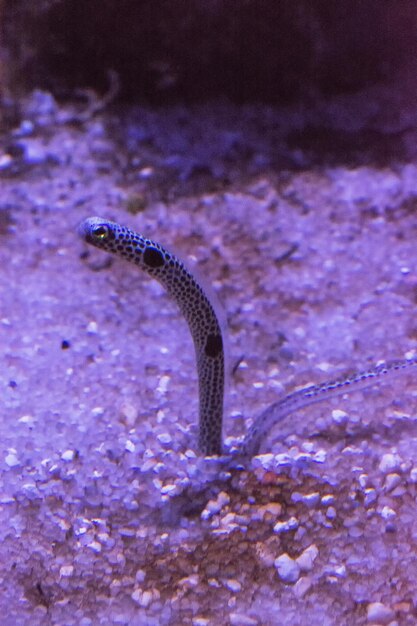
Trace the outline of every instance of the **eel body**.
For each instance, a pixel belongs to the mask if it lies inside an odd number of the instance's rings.
[[[222,335],[220,325],[213,307],[200,285],[177,257],[159,244],[119,224],[97,217],[90,217],[83,221],[79,227],[79,232],[85,241],[97,247],[121,257],[135,264],[161,283],[176,302],[188,324],[195,347],[199,390],[199,448],[202,453],[209,456],[222,454],[222,429],[224,386],[224,352]]]

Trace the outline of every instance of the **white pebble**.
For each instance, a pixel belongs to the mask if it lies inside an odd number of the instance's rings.
[[[132,404],[126,402],[122,405],[121,410],[121,415],[129,426],[133,426],[135,423],[137,419],[138,415],[138,411],[136,407]]]
[[[393,610],[383,604],[379,602],[370,603],[367,608],[367,619],[368,623],[379,624],[383,625],[387,624],[393,620],[395,615]]]
[[[91,541],[93,542],[89,543],[87,547],[91,549],[92,551],[96,553],[100,553],[102,549],[102,547],[100,543],[96,541]]]
[[[398,469],[400,465],[400,459],[398,455],[389,453],[383,455],[379,464],[379,468],[381,472],[385,473],[389,473],[390,471]]]
[[[327,506],[333,504],[335,500],[334,496],[332,494],[328,494],[321,497],[321,503],[325,506]]]
[[[270,454],[264,454],[255,456],[252,460],[252,464],[254,468],[260,467],[266,470],[271,470],[274,466],[274,455],[269,453]]]
[[[174,495],[174,494],[177,490],[177,486],[174,484],[167,484],[161,488],[161,494],[168,495]]]
[[[64,451],[61,456],[61,459],[65,461],[71,461],[73,460],[75,455],[75,451],[70,449],[65,451]]]
[[[149,167],[145,167],[140,170],[139,169],[139,174],[140,178],[145,179],[152,177],[154,170],[152,167],[148,166]]]
[[[303,576],[296,582],[293,588],[293,592],[298,598],[302,598],[312,586],[312,582],[311,578],[307,576]]]
[[[335,566],[333,571],[334,575],[338,577],[339,578],[345,578],[347,570],[345,565],[338,565],[340,566]]]
[[[234,579],[229,579],[225,581],[224,580],[224,585],[230,590],[235,593],[239,592],[241,590],[242,586],[240,582]]]
[[[126,440],[125,445],[125,450],[132,453],[135,452],[136,448],[135,444],[130,440]]]
[[[302,494],[298,492],[294,492],[291,496],[291,500],[296,503],[300,502],[304,504],[309,508],[315,507],[318,503],[320,499],[320,495],[317,491],[309,494]]]
[[[157,434],[157,438],[160,443],[164,444],[168,444],[172,442],[172,439],[169,433],[162,433],[158,435]]]
[[[192,588],[197,586],[199,583],[199,579],[200,581],[198,574],[191,574],[190,576],[183,578],[179,580],[179,586]]]
[[[98,331],[98,327],[97,322],[93,321],[90,321],[88,324],[86,329],[89,334],[97,334]]]
[[[104,413],[105,412],[103,407],[94,407],[91,412],[94,417],[99,417],[103,415]]]
[[[326,459],[327,455],[325,450],[321,449],[314,454],[313,459],[316,463],[324,463]]]
[[[331,520],[335,519],[337,514],[335,508],[332,506],[328,508],[326,512],[326,518],[330,520]]]
[[[365,495],[364,502],[364,503],[366,507],[373,505],[376,502],[377,498],[377,493],[375,489],[373,488],[368,488],[364,490]]]
[[[21,423],[29,424],[33,424],[33,423],[35,420],[33,416],[31,415],[25,415],[21,417],[20,417],[18,421]]]
[[[339,409],[332,410],[332,418],[337,424],[341,424],[346,422],[348,418],[348,414],[344,411]]]
[[[12,164],[13,158],[8,154],[3,154],[1,155],[0,156],[0,169],[4,169],[10,166],[11,162]]]
[[[74,566],[72,565],[62,565],[60,569],[60,576],[63,577],[69,577],[73,575],[74,570]]]
[[[237,613],[230,613],[229,618],[231,626],[257,626],[258,622],[257,620],[253,619],[246,615]]]
[[[0,505],[5,505],[14,503],[16,501],[14,497],[5,495],[4,496],[0,496]]]
[[[144,591],[140,589],[136,589],[131,595],[132,600],[142,607],[147,608],[151,603],[153,599],[153,596],[151,591]]]
[[[201,514],[201,518],[205,520],[210,519],[214,515],[218,513],[222,510],[224,506],[228,505],[230,503],[230,499],[229,495],[225,492],[220,492],[215,500],[211,500],[207,503],[206,507]]]
[[[386,476],[385,483],[385,490],[389,492],[396,488],[401,482],[401,477],[399,474],[395,473],[391,473]]]
[[[358,481],[362,489],[365,489],[368,483],[369,476],[367,475],[369,474],[360,474],[358,478]]]
[[[143,582],[144,581],[146,577],[146,573],[144,570],[140,569],[136,571],[135,580],[139,583]]]
[[[170,380],[170,376],[164,375],[160,378],[156,391],[162,394],[165,394],[167,390]]]
[[[35,496],[38,494],[38,490],[36,484],[32,482],[31,484],[30,482],[28,483],[23,484],[22,489],[25,493],[26,496],[30,498],[31,497]]]
[[[280,579],[287,583],[294,583],[298,580],[300,573],[300,567],[297,562],[293,559],[286,553],[284,553],[275,560],[274,564]]]
[[[287,520],[282,522],[277,522],[274,527],[273,531],[278,534],[285,532],[291,531],[297,529],[299,525],[297,518],[293,517],[292,517]]]
[[[14,467],[20,465],[20,463],[15,453],[10,453],[6,455],[5,459],[5,463],[10,467]]]
[[[308,548],[306,548],[300,556],[296,560],[297,563],[302,571],[311,571],[313,567],[314,562],[318,555],[318,549],[315,544],[311,544]]]
[[[264,520],[265,516],[269,515],[273,518],[278,518],[282,511],[282,506],[278,503],[271,502],[265,505],[259,506],[253,514],[252,517],[253,520]]]
[[[286,467],[291,466],[291,460],[290,456],[286,453],[280,453],[275,455],[275,463],[277,467]]]
[[[391,520],[395,518],[396,517],[396,513],[392,508],[388,506],[384,506],[381,511],[380,514],[383,519],[387,520]]]

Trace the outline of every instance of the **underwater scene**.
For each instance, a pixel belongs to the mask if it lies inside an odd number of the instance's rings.
[[[156,3],[108,0],[7,0],[0,3],[0,575],[0,623],[5,626],[311,626],[412,625],[417,623],[417,66],[417,6],[412,2],[205,2]]]

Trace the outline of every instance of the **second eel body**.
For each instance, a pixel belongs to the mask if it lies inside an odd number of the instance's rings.
[[[80,234],[86,242],[131,261],[160,282],[177,303],[188,324],[195,345],[199,390],[199,450],[206,455],[219,455],[223,454],[222,431],[224,385],[224,353],[221,329],[215,311],[204,290],[179,259],[159,244],[125,227],[102,218],[89,217],[79,227]],[[246,457],[252,456],[258,452],[262,441],[277,423],[294,411],[341,394],[376,384],[382,378],[407,368],[417,365],[417,358],[385,363],[334,381],[307,387],[286,396],[265,410],[254,422],[243,442],[239,453]]]

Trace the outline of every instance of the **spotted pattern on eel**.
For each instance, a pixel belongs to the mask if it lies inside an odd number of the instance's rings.
[[[79,227],[80,235],[89,243],[97,247],[122,257],[134,263],[162,284],[178,305],[189,326],[195,348],[197,365],[199,392],[199,449],[206,455],[222,455],[222,429],[224,386],[224,352],[221,328],[213,307],[200,285],[175,255],[169,252],[159,244],[119,224],[95,217],[85,219]]]
[[[224,387],[224,352],[221,328],[214,309],[203,289],[178,258],[159,244],[119,224],[97,217],[91,217],[81,223],[78,231],[85,241],[97,247],[122,257],[134,263],[162,284],[177,303],[188,324],[195,347],[199,389],[199,449],[206,456],[223,454],[222,430]],[[295,411],[324,400],[378,384],[382,378],[417,365],[417,357],[379,364],[364,371],[354,373],[333,381],[307,387],[291,393],[269,407],[254,421],[237,453],[246,459],[258,453],[263,440],[279,422]]]

